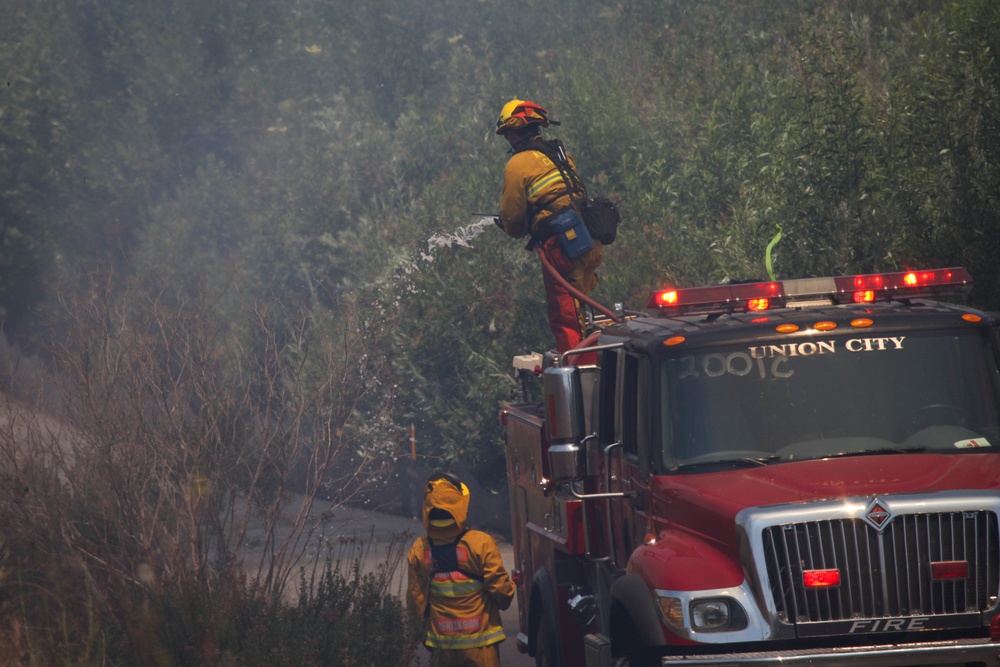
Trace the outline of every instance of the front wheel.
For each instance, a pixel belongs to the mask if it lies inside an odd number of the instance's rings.
[[[535,667],[560,667],[560,662],[558,654],[558,640],[556,636],[554,619],[546,612],[542,612],[536,632],[535,653]]]
[[[615,629],[616,635],[614,645],[619,649],[615,652],[621,654],[615,659],[614,667],[652,667],[659,664],[656,652],[646,647],[630,618],[626,615],[619,623]]]

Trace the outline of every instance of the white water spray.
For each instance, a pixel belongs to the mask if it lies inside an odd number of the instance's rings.
[[[426,250],[416,250],[416,258],[410,257],[402,260],[399,267],[404,275],[409,275],[420,270],[419,264],[433,261],[436,251],[441,248],[465,247],[469,248],[473,247],[471,241],[480,235],[494,223],[492,217],[484,217],[476,222],[458,228],[452,232],[442,232],[431,235],[427,240]]]
[[[492,217],[487,216],[467,225],[461,226],[451,232],[444,232],[436,233],[427,238],[426,249],[417,249],[406,256],[399,259],[398,263],[387,276],[376,282],[383,283],[389,280],[398,282],[401,277],[406,281],[403,285],[397,285],[397,289],[409,293],[413,293],[417,290],[409,278],[412,274],[421,272],[421,265],[431,262],[435,259],[435,254],[439,249],[461,247],[469,248],[473,247],[472,241],[495,224]]]
[[[436,234],[428,238],[427,245],[427,252],[421,254],[420,259],[426,261],[432,261],[434,251],[441,247],[471,247],[470,241],[480,235],[494,223],[492,217],[483,217],[479,221],[463,227],[459,227],[455,232]]]

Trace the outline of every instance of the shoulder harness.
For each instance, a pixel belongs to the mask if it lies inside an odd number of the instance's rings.
[[[539,139],[531,142],[524,150],[533,150],[541,153],[550,159],[559,171],[566,186],[566,192],[557,192],[545,199],[534,203],[529,203],[527,212],[529,220],[534,218],[539,211],[548,211],[555,215],[566,209],[555,210],[551,205],[557,200],[565,195],[569,195],[571,202],[570,208],[577,208],[579,202],[586,200],[587,194],[586,188],[576,171],[570,164],[561,141],[556,139],[551,140]],[[531,250],[555,234],[550,230],[540,230],[536,233],[529,225],[529,234],[531,238],[526,249]]]
[[[430,584],[435,574],[457,572],[469,578],[480,582],[484,582],[484,577],[480,574],[470,572],[460,567],[457,550],[459,544],[469,530],[467,527],[452,541],[444,544],[436,544],[428,537],[431,554],[430,570],[427,581],[427,591],[424,615],[429,615],[430,607]]]

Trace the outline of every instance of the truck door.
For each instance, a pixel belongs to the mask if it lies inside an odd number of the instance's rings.
[[[614,492],[630,492],[640,494],[645,490],[649,466],[641,465],[641,461],[648,457],[649,445],[649,359],[626,352],[618,352],[616,362],[616,388],[614,406],[614,443],[621,443],[610,450],[607,462],[609,473],[608,490]],[[629,556],[642,540],[645,532],[644,515],[636,509],[641,507],[641,496],[609,499],[610,533],[612,537],[612,555],[617,566],[624,568],[627,564]]]

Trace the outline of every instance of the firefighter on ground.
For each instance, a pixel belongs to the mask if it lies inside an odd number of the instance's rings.
[[[540,129],[559,123],[548,118],[546,110],[534,102],[515,99],[503,106],[498,119],[496,133],[508,140],[512,154],[505,167],[501,203],[501,216],[496,222],[512,238],[530,237],[528,250],[539,248],[547,260],[570,285],[584,295],[589,296],[598,283],[597,270],[602,261],[602,245],[590,236],[577,208],[587,199],[587,192],[577,173],[575,163],[558,140],[545,140]],[[576,346],[582,339],[585,326],[583,305],[553,276],[543,268],[543,278],[547,301],[547,314],[558,352],[562,353]]]
[[[466,527],[470,497],[468,487],[451,473],[434,474],[426,484],[422,517],[427,534],[416,539],[407,555],[408,567],[407,603],[412,618],[423,621],[426,626],[425,645],[432,653],[433,667],[457,666],[496,666],[500,664],[499,645],[505,638],[499,611],[509,608],[514,595],[514,586],[505,569],[496,543],[490,535]]]

